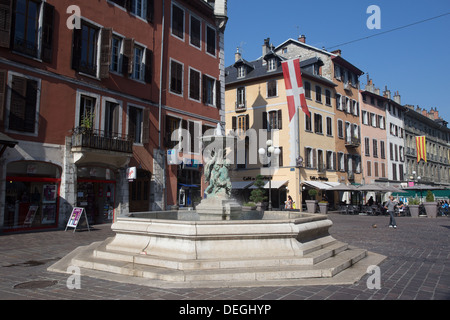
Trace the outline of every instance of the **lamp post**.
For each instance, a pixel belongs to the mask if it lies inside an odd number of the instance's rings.
[[[257,152],[261,155],[265,155],[269,158],[270,158],[272,153],[274,153],[278,157],[281,151],[278,147],[274,147],[273,144],[272,140],[268,140],[266,143],[267,148],[260,148]],[[272,212],[272,207],[271,188],[272,172],[270,169],[269,188],[269,199],[268,210]],[[268,165],[270,168],[271,166],[271,159]]]

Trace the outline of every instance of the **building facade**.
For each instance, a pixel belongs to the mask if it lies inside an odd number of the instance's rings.
[[[226,1],[135,1],[104,0],[94,2],[85,0],[65,1],[17,0],[0,3],[0,18],[4,23],[0,30],[0,130],[18,142],[16,148],[5,151],[0,164],[0,228],[4,231],[30,230],[63,227],[74,206],[84,207],[91,223],[111,222],[119,215],[134,211],[158,210],[177,203],[178,179],[184,178],[178,166],[167,166],[165,140],[170,116],[189,127],[193,124],[214,127],[221,119],[220,106],[223,100],[223,37],[223,32],[226,21]],[[137,168],[136,177],[130,183],[126,173],[129,168]],[[190,151],[180,158],[192,158]]]
[[[450,183],[450,130],[447,126],[448,122],[441,118],[437,109],[435,108],[429,111],[416,106],[406,105],[404,118],[405,128],[405,153],[406,175],[405,179],[410,185],[419,184],[423,184],[444,187],[449,187]],[[426,140],[427,161],[421,160],[417,162],[417,154],[416,137],[425,136]]]

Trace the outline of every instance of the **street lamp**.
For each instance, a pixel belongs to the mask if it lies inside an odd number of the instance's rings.
[[[274,147],[273,145],[273,141],[269,139],[266,143],[267,148],[260,148],[257,152],[261,155],[266,155],[270,158],[272,153],[273,153],[278,157],[281,152],[281,151],[278,147]],[[269,179],[269,198],[268,211],[272,211],[271,189],[272,171],[270,171],[271,175]],[[271,160],[268,165],[271,166]]]

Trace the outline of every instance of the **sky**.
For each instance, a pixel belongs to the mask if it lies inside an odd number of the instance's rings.
[[[408,104],[428,109],[436,107],[442,117],[450,122],[450,20],[450,0],[429,0],[425,1],[397,0],[323,0],[319,1],[291,0],[228,0],[228,22],[225,33],[225,51],[226,67],[234,63],[234,55],[238,46],[245,60],[255,60],[261,56],[264,39],[270,38],[273,45],[277,46],[290,38],[297,39],[299,35],[305,35],[307,44],[330,51],[342,49],[342,57],[366,73],[360,79],[362,89],[367,82],[367,73],[382,92],[386,85],[392,93],[399,91],[402,104]],[[373,11],[367,12],[370,5],[377,5],[380,10],[380,29],[368,29],[367,24],[368,19],[373,23]],[[416,24],[415,23],[441,15],[445,16]],[[415,24],[389,33],[388,31],[411,24]],[[344,43],[367,37],[371,37],[348,44]]]

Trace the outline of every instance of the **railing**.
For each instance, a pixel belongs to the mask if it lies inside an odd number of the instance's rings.
[[[345,146],[348,147],[358,147],[360,144],[361,143],[359,138],[352,137],[352,138],[347,137],[345,141]]]
[[[73,130],[72,141],[72,147],[80,147],[103,150],[128,153],[133,153],[133,140],[129,136],[115,133],[111,133],[103,131],[98,130],[94,130],[82,127],[78,127]]]

